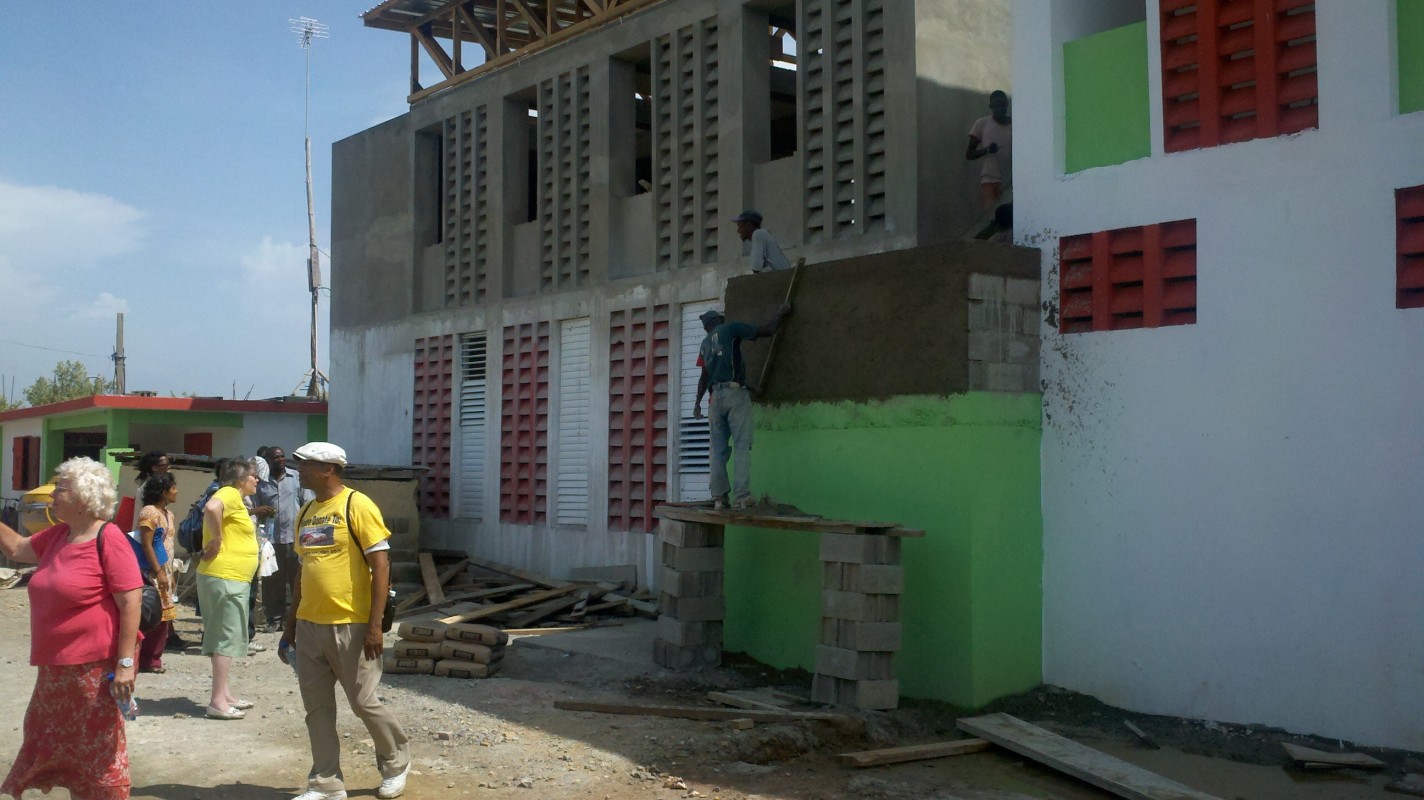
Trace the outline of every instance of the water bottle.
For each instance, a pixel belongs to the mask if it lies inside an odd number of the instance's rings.
[[[116,697],[114,699],[117,707],[125,720],[132,721],[136,719],[139,710],[136,698],[131,694],[127,700],[122,700]],[[115,676],[113,672],[106,675],[106,680],[112,682]]]
[[[283,657],[292,670],[294,674],[297,674],[297,665],[296,661],[297,649],[295,644],[290,644],[284,640],[279,645],[278,654]]]

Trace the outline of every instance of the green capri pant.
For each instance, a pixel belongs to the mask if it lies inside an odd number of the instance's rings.
[[[197,578],[197,589],[202,610],[203,634],[201,649],[204,655],[222,655],[237,658],[246,657],[248,647],[247,626],[250,583],[230,580],[199,574]]]

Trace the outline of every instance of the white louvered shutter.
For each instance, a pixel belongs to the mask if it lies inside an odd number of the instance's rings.
[[[590,346],[591,324],[588,318],[560,321],[559,385],[557,421],[556,523],[562,525],[586,525],[588,520],[590,433]]]
[[[459,473],[457,477],[457,491],[456,514],[459,518],[477,520],[483,518],[483,505],[485,496],[487,423],[486,382],[486,337],[484,333],[473,333],[460,336],[459,431]]]
[[[693,409],[701,368],[696,364],[700,346],[706,334],[699,316],[716,306],[715,300],[683,304],[681,313],[680,388],[678,403],[680,421],[678,441],[677,466],[679,481],[679,499],[683,502],[705,500],[710,496],[710,433],[708,420],[693,418]]]

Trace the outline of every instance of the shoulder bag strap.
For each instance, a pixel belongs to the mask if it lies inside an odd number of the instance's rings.
[[[352,500],[358,492],[352,488],[347,500],[345,514],[345,520],[348,528],[348,532],[353,543],[358,552],[369,567],[369,562],[354,529],[354,525],[352,524],[351,507]]]

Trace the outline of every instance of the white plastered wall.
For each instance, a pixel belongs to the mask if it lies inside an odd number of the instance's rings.
[[[1377,745],[1424,750],[1424,549],[1419,532],[1424,515],[1424,310],[1395,309],[1394,188],[1424,184],[1424,113],[1398,117],[1391,3],[1318,3],[1320,129],[1293,136],[1167,155],[1161,151],[1160,79],[1151,68],[1152,158],[1062,176],[1061,104],[1053,14],[1073,14],[1074,2],[1019,0],[1015,3],[1016,239],[1045,248],[1044,298],[1057,296],[1056,237],[1185,218],[1197,219],[1198,323],[1189,326],[1060,336],[1052,326],[1043,327],[1044,680],[1138,711],[1277,726]],[[1159,64],[1156,26],[1149,21],[1149,64]],[[1157,20],[1157,3],[1147,2],[1147,20]]]

